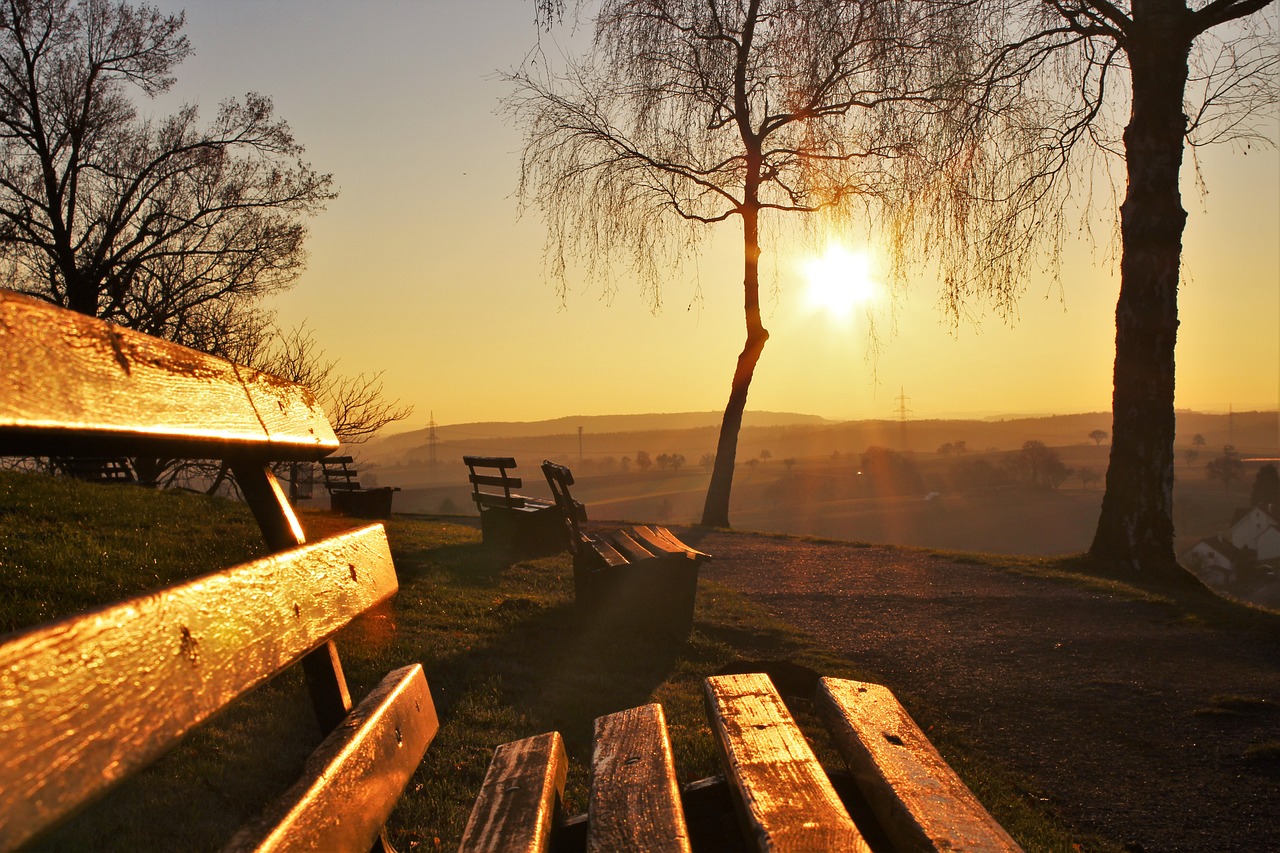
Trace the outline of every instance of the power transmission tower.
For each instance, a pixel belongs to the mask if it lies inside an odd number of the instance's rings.
[[[437,425],[434,419],[434,414],[432,410],[428,426],[427,441],[429,453],[428,465],[433,468],[437,467],[437,446],[438,438],[436,429]]]
[[[906,405],[910,398],[905,395],[904,387],[900,386],[900,394],[896,399],[898,403],[898,410],[900,439],[900,447],[903,451],[907,450],[907,427],[908,417],[912,411]]]

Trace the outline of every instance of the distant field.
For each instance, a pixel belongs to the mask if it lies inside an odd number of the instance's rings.
[[[849,479],[857,476],[856,458],[800,458],[789,468],[777,457],[751,467],[740,465],[735,480],[730,518],[735,528],[907,546],[1010,554],[1061,555],[1087,550],[1098,518],[1103,491],[1101,480],[1085,488],[1075,476],[1056,491],[1007,486],[985,491],[957,491],[948,485],[947,473],[957,459],[930,453],[914,456],[926,485],[923,493],[903,496],[850,497]],[[709,475],[702,467],[686,465],[681,471],[614,472],[603,474],[585,471],[570,460],[579,482],[573,493],[588,506],[592,519],[633,520],[685,524],[698,520]],[[1247,504],[1252,473],[1229,490],[1205,477],[1202,466],[1178,465],[1175,489],[1175,520],[1178,552],[1225,528],[1235,507]],[[459,463],[456,471],[442,471],[439,484],[405,488],[395,501],[399,511],[434,513],[444,510],[473,515],[465,468]],[[1105,474],[1109,447],[1089,444],[1056,448],[1066,465]],[[549,493],[532,456],[522,467],[527,494],[545,496]],[[966,458],[987,458],[998,463],[998,454],[968,454]],[[394,478],[384,476],[380,482],[395,483]]]

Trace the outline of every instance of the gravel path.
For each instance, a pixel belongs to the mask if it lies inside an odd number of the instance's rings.
[[[1031,792],[1071,826],[1122,841],[1132,851],[1280,851],[1280,692],[1280,623],[1246,629],[1207,627],[1162,604],[1127,600],[1060,581],[1038,579],[919,553],[836,543],[813,543],[736,533],[710,533],[696,546],[714,555],[703,576],[735,588],[876,675],[910,705],[913,697],[938,710],[973,744],[1030,782]],[[1247,755],[1249,748],[1271,743],[1270,758]]]

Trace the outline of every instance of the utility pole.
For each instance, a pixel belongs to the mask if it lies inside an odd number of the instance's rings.
[[[437,467],[437,446],[438,438],[436,430],[437,425],[434,419],[434,414],[432,410],[428,427],[427,441],[429,452],[428,465],[432,468]]]
[[[906,397],[904,388],[900,385],[900,393],[897,398],[898,408],[900,440],[900,447],[902,451],[907,451],[907,427],[908,417],[911,412],[906,405],[910,398]]]
[[[578,434],[579,466],[583,465],[583,435],[584,429],[582,426],[578,426],[577,430]]]

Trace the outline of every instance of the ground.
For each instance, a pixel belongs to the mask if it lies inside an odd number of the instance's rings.
[[[866,669],[897,693],[927,732],[935,724],[961,731],[966,740],[1024,781],[1027,793],[1080,832],[1121,839],[1130,851],[1280,851],[1280,618],[1211,608],[1214,617],[1193,616],[1177,603],[1136,597],[1085,583],[1020,574],[974,561],[913,551],[742,534],[692,532],[688,537],[714,556],[703,577],[733,586]]]

